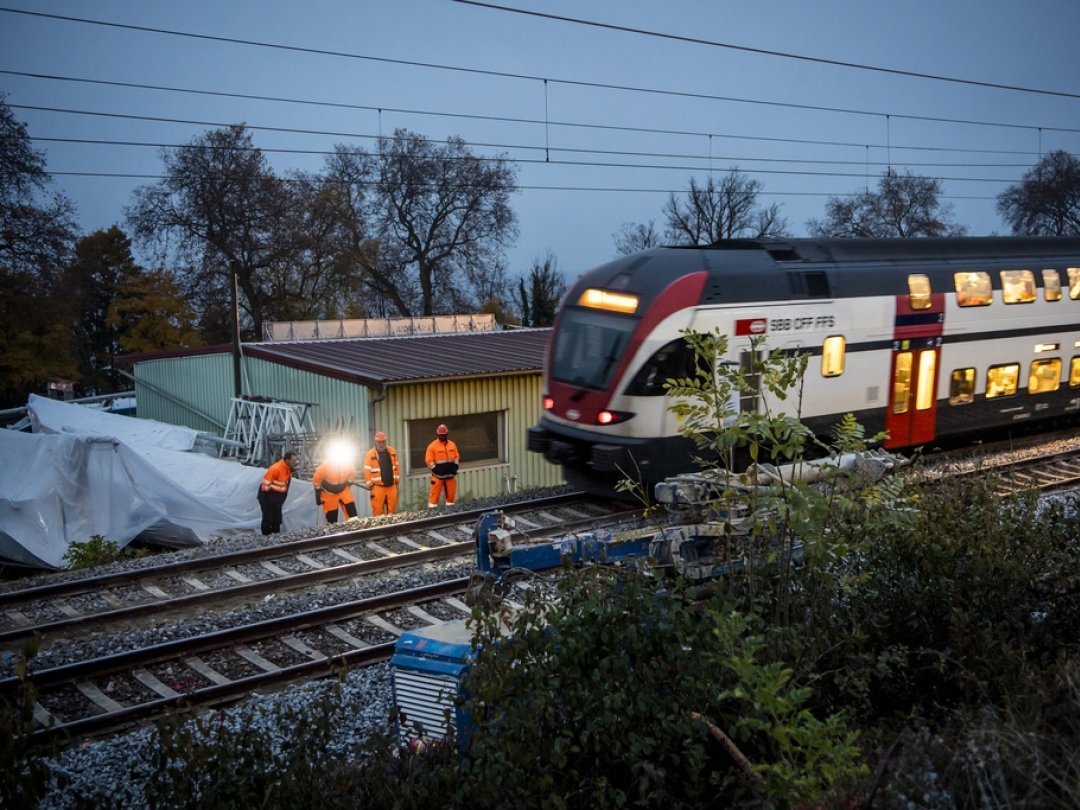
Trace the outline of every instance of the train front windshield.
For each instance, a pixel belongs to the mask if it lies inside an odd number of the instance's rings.
[[[612,375],[637,323],[637,318],[591,310],[565,309],[555,336],[550,373],[552,379],[581,388],[604,389],[609,386]]]

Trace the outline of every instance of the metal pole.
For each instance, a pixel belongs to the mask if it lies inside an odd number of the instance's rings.
[[[237,260],[230,260],[230,266],[232,283],[231,288],[233,319],[232,329],[233,345],[232,353],[233,357],[234,385],[235,397],[240,398],[242,394],[240,358],[240,321],[238,287],[238,264]]]

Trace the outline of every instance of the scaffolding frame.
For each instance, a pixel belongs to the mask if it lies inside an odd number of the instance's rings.
[[[225,438],[236,444],[221,445],[218,456],[224,458],[234,458],[244,464],[267,466],[287,449],[295,449],[290,442],[290,437],[296,437],[298,445],[305,448],[314,434],[310,411],[316,404],[255,397],[233,397],[231,401],[230,412],[225,431]]]

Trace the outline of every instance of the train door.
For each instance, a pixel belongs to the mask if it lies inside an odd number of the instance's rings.
[[[889,435],[885,448],[912,446],[932,441],[936,431],[937,380],[944,323],[944,294],[931,291],[929,278],[921,274],[910,274],[908,278],[909,294],[897,296],[890,374],[890,392],[886,409],[885,428]]]
[[[885,447],[905,447],[932,441],[935,435],[936,419],[936,393],[937,373],[940,357],[939,339],[928,339],[924,341],[899,341],[892,354],[890,394],[885,421],[885,428],[889,435]]]

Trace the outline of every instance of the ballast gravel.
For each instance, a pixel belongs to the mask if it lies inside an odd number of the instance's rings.
[[[472,560],[461,562],[430,563],[374,575],[339,585],[264,597],[256,603],[219,614],[205,613],[150,628],[130,628],[127,632],[97,634],[79,642],[42,650],[31,662],[30,671],[214,631],[243,624],[469,575],[476,569]],[[280,728],[279,720],[288,710],[305,711],[333,690],[341,708],[327,755],[349,757],[361,752],[372,733],[386,730],[392,702],[388,663],[352,670],[340,679],[327,679],[264,695],[254,695],[242,704],[221,712],[224,722],[256,728],[275,749],[288,749],[292,727]],[[156,730],[146,727],[128,734],[74,744],[48,760],[53,778],[39,808],[146,807],[145,789],[152,774]],[[265,546],[323,535],[336,529],[319,526],[269,537],[253,535],[216,539],[207,545],[148,558],[128,560],[92,569],[51,574],[2,584],[0,590],[29,587],[63,579],[76,579],[123,570],[139,569],[166,561],[188,559],[247,548]],[[498,509],[525,500],[570,492],[566,486],[465,503],[446,512],[480,508]],[[401,514],[350,522],[350,529],[401,522],[417,515]],[[0,664],[0,677],[12,674],[11,656]]]

